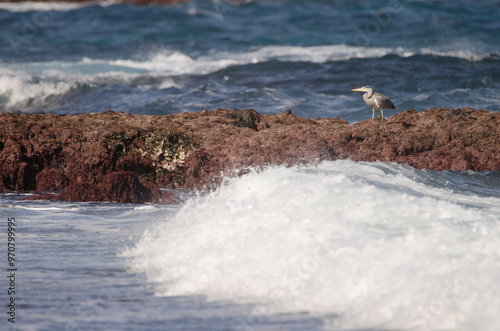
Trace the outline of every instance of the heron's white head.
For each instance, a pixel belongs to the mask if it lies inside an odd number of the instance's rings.
[[[370,86],[364,86],[364,87],[352,89],[352,91],[357,91],[362,92],[371,93],[373,92],[373,88]]]

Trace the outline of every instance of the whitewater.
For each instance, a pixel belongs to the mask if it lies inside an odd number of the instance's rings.
[[[20,321],[23,330],[78,329],[134,330],[147,325],[149,330],[293,330],[494,330],[498,324],[500,253],[500,178],[497,173],[487,173],[417,170],[407,166],[381,162],[369,163],[341,160],[324,162],[317,165],[258,169],[240,177],[228,178],[217,190],[209,192],[177,191],[186,202],[180,206],[139,205],[104,203],[71,203],[44,201],[18,201],[31,193],[2,194],[0,212],[5,217],[16,217],[19,232],[19,268],[22,275]]]
[[[421,173],[409,167],[379,163],[372,164],[338,161],[323,163],[315,167],[272,168],[229,181],[215,192],[188,201],[174,217],[149,229],[135,247],[126,252],[132,271],[145,272],[157,295],[171,296],[204,295],[209,300],[223,301],[227,300],[253,305],[252,315],[245,323],[279,313],[306,312],[320,316],[334,316],[327,319],[324,325],[341,329],[448,329],[452,330],[493,329],[499,321],[496,315],[500,291],[496,276],[500,270],[499,230],[500,200],[496,197],[481,198],[449,189],[446,183],[436,184],[433,172]],[[466,176],[457,173],[449,175],[451,180],[465,180]]]
[[[161,92],[190,88],[184,76],[209,76],[225,70],[271,62],[292,63],[304,62],[312,64],[333,63],[355,59],[381,59],[388,56],[395,56],[403,59],[419,56],[438,58],[452,58],[473,63],[495,59],[500,59],[500,52],[491,52],[476,49],[443,51],[437,48],[406,49],[402,47],[365,47],[341,44],[318,46],[265,46],[241,52],[213,51],[206,55],[192,57],[179,51],[164,49],[155,49],[141,56],[145,59],[127,59],[105,60],[85,57],[78,61],[56,61],[6,64],[0,68],[0,93],[2,97],[0,111],[32,112],[49,108],[58,112],[88,112],[97,106],[131,111],[131,100],[114,86],[123,86],[129,93],[132,88],[134,95],[134,113],[140,108],[150,106],[141,102],[150,101],[151,96],[141,98],[141,94],[155,94],[159,97]],[[489,97],[467,96],[466,101],[483,102],[495,111],[498,100],[491,89],[482,88]],[[102,91],[112,89],[112,94],[106,97],[125,99],[108,105],[96,102],[95,96],[101,97]],[[330,106],[345,107],[346,102],[352,102],[354,98],[343,93],[340,99],[327,96]],[[429,94],[408,92],[408,99],[414,99],[425,105]],[[282,96],[273,100],[274,106],[281,110],[286,103],[289,107],[296,105],[286,100],[287,96]],[[190,102],[172,100],[168,102],[179,102],[179,106],[187,110],[196,110],[204,107]],[[264,113],[273,113],[274,107],[254,105]],[[454,89],[450,93],[460,92],[460,98],[471,93],[469,89]],[[213,86],[211,93],[217,95],[229,91]],[[222,80],[227,82],[234,80],[229,73],[223,75]],[[491,78],[486,76],[483,82],[486,86]],[[81,99],[80,103],[75,104],[75,100]],[[322,109],[325,115],[330,113]],[[217,103],[222,100],[216,97]]]

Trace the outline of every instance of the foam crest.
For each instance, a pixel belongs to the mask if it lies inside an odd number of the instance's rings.
[[[5,110],[28,110],[34,107],[38,107],[50,102],[50,98],[61,96],[69,92],[75,84],[60,77],[52,75],[55,73],[50,73],[41,78],[24,72],[0,69],[0,109]]]
[[[288,61],[300,61],[316,63],[321,63],[329,61],[347,60],[353,58],[363,58],[380,57],[392,53],[394,50],[387,48],[372,47],[374,48],[352,46],[341,44],[336,45],[329,45],[302,47],[298,46],[268,46],[242,54],[236,54],[236,58],[243,62],[249,62],[253,63],[273,60]]]
[[[351,59],[379,58],[389,55],[394,55],[402,57],[408,57],[416,55],[428,55],[444,57],[453,57],[473,61],[480,61],[493,55],[485,51],[470,50],[466,51],[458,47],[457,50],[451,49],[445,51],[429,48],[417,50],[406,49],[402,47],[366,47],[338,44],[334,45],[306,46],[289,46],[277,45],[260,47],[239,52],[231,52],[223,51],[201,56],[194,58],[177,51],[163,50],[153,54],[145,61],[123,60],[111,61],[107,64],[118,66],[158,72],[165,74],[208,74],[231,66],[253,64],[271,61],[322,63],[333,61],[343,61]]]
[[[84,58],[79,61],[58,61],[34,62],[18,64],[12,63],[0,68],[0,111],[25,111],[56,108],[63,104],[74,102],[76,96],[84,96],[92,90],[104,86],[115,85],[154,89],[182,88],[174,77],[185,75],[207,75],[234,66],[242,66],[273,61],[323,63],[331,61],[341,61],[356,58],[378,58],[388,55],[407,57],[416,55],[453,56],[473,61],[478,61],[490,55],[472,50],[455,52],[451,51],[424,49],[415,52],[401,48],[359,47],[340,44],[304,47],[296,46],[266,46],[238,52],[217,51],[204,55],[195,57],[181,52],[164,49],[151,52],[148,56],[137,59],[117,59],[111,60]],[[488,94],[484,99],[486,103],[490,103],[496,99]],[[288,107],[285,100],[290,98],[284,97],[279,100],[283,107]]]
[[[178,51],[162,50],[151,54],[144,60],[121,59],[111,60],[84,58],[79,61],[66,62],[62,61],[55,61],[28,63],[22,65],[12,64],[5,68],[0,69],[0,108],[5,111],[28,111],[38,107],[51,106],[60,98],[83,85],[88,85],[116,83],[121,84],[131,84],[132,80],[138,77],[146,75],[157,77],[158,88],[163,89],[171,87],[179,87],[171,77],[188,74],[209,74],[231,66],[263,62],[274,60],[287,61],[299,61],[322,62],[337,59],[346,59],[352,57],[383,55],[390,50],[378,49],[366,52],[361,48],[341,45],[304,47],[286,46],[270,46],[241,53],[225,52],[219,52],[194,58]]]
[[[453,57],[476,61],[481,60],[491,55],[485,52],[456,50],[449,50],[445,51],[428,48],[419,50],[411,50],[400,47],[391,48],[383,47],[364,47],[339,44],[333,45],[310,46],[306,47],[298,46],[284,46],[278,45],[261,47],[239,52],[220,51],[197,57],[192,57],[179,51],[163,50],[152,52],[147,58],[140,60],[125,59],[107,60],[85,58],[81,61],[73,64],[64,64],[64,70],[73,68],[84,74],[96,73],[94,67],[98,67],[101,73],[122,71],[139,73],[152,72],[170,75],[197,74],[208,74],[231,66],[252,64],[271,61],[323,63],[330,61],[340,61],[358,58],[378,58],[389,55],[396,55],[402,57],[408,57],[416,55],[427,55]],[[126,70],[131,69],[136,71]]]
[[[99,1],[77,2],[66,2],[62,1],[48,2],[33,1],[13,2],[8,2],[0,3],[0,10],[4,10],[12,12],[19,12],[42,11],[68,11],[77,9],[93,5],[107,6],[118,2],[113,0],[109,0],[107,1]]]
[[[345,60],[353,58],[362,58],[381,57],[386,55],[395,53],[403,55],[407,53],[402,49],[358,47],[340,44],[341,45],[308,46],[310,47],[292,46],[267,46],[249,50],[245,52],[228,52],[224,51],[193,58],[187,55],[177,51],[163,50],[152,54],[148,59],[140,61],[134,60],[118,60],[108,61],[87,59],[87,63],[96,63],[107,64],[112,66],[123,67],[159,72],[169,74],[208,74],[235,65],[241,65],[252,64],[276,60],[285,62],[288,61],[300,61],[316,63],[323,63],[329,61],[334,61]]]
[[[422,48],[419,53],[422,55],[430,55],[438,57],[448,57],[460,59],[465,60],[472,62],[477,62],[482,61],[486,59],[494,59],[500,57],[500,52],[492,52],[477,50],[476,51],[472,45],[471,48],[463,47],[461,48],[457,47],[456,49],[447,49],[449,50],[442,49]]]
[[[465,330],[469,327],[488,329],[500,322],[494,308],[500,305],[500,286],[496,280],[500,267],[498,199],[462,195],[446,189],[427,185],[412,178],[423,173],[407,167],[388,164],[369,164],[346,161],[337,161],[304,168],[274,168],[233,179],[213,193],[190,200],[174,217],[151,228],[136,245],[125,253],[130,259],[131,271],[146,273],[157,294],[169,296],[204,295],[209,300],[227,300],[254,304],[254,315],[261,317],[269,314],[306,311],[312,314],[337,317],[325,320],[326,328],[396,328]],[[251,324],[253,317],[241,323]]]

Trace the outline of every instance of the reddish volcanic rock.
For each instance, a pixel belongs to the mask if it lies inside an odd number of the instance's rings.
[[[8,191],[9,189],[4,185],[2,180],[0,178],[0,192]]]
[[[43,195],[35,195],[19,199],[22,200],[32,200],[30,201],[37,200],[58,200],[58,196],[55,195],[50,193],[47,193],[42,196]]]
[[[154,201],[159,204],[170,205],[177,205],[182,203],[182,200],[176,196],[176,195],[171,192],[165,191],[167,192],[163,192],[159,198],[158,201]]]
[[[157,204],[167,205],[172,205],[181,204],[182,200],[178,198],[174,193],[166,191],[162,193],[158,187],[158,186],[153,183],[144,180],[140,180],[140,183],[144,186],[151,192],[151,196],[147,202],[151,202]]]
[[[64,189],[68,185],[68,181],[66,177],[60,169],[56,169],[50,166],[45,168],[37,174],[35,178],[36,186],[36,191],[56,191]]]
[[[105,201],[127,203],[143,203],[151,201],[155,192],[152,190],[159,189],[153,185],[148,187],[142,184],[136,174],[132,172],[120,171],[122,172],[114,172],[104,176],[102,181],[98,184],[94,186],[91,182],[77,183],[71,185],[59,195],[59,200],[70,201]]]
[[[196,113],[182,113],[165,116],[135,115],[112,112],[64,116],[51,114],[20,115],[0,114],[0,189],[29,190],[58,190],[67,187],[59,197],[66,200],[93,201],[146,202],[162,203],[169,194],[162,194],[157,187],[174,188],[212,188],[220,182],[225,174],[238,175],[250,167],[263,167],[269,165],[292,165],[347,158],[358,161],[377,161],[404,163],[417,168],[486,171],[500,170],[500,114],[471,109],[433,108],[420,113],[413,110],[407,110],[386,120],[386,130],[381,129],[379,119],[350,124],[338,118],[306,119],[285,111],[279,115],[261,115],[250,109],[204,111]]]

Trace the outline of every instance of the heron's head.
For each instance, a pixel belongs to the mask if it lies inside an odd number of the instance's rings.
[[[352,89],[352,91],[366,92],[369,93],[373,91],[373,88],[370,86],[364,86],[364,87]]]

